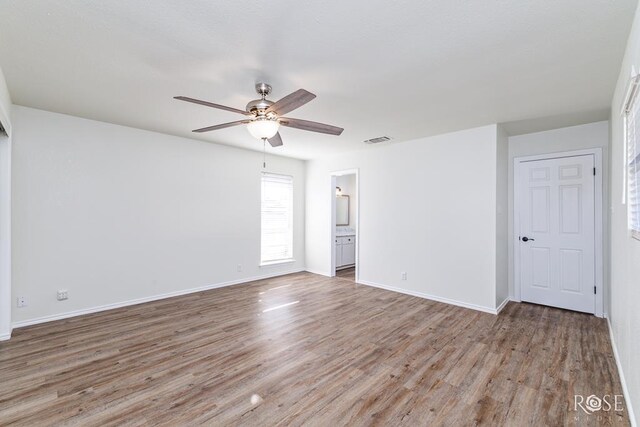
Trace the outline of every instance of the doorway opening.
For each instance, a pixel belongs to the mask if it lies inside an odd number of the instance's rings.
[[[577,151],[516,158],[514,162],[514,262],[515,281],[514,294],[516,300],[594,314],[603,317],[603,187],[602,154],[600,148]]]
[[[357,282],[359,277],[359,264],[358,260],[360,235],[359,234],[359,178],[357,169],[331,172],[331,192],[332,196],[331,211],[331,276]]]

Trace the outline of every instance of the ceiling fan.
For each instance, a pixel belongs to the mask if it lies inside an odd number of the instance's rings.
[[[258,139],[266,140],[274,147],[284,145],[278,131],[281,125],[287,127],[333,135],[339,135],[343,132],[342,128],[316,122],[286,117],[282,116],[296,109],[314,99],[317,96],[301,88],[276,102],[265,99],[271,93],[272,87],[265,83],[256,83],[255,88],[261,99],[253,100],[247,104],[245,111],[239,109],[183,96],[176,96],[175,99],[233,112],[248,116],[246,119],[192,130],[195,132],[200,133],[246,124],[251,135]]]

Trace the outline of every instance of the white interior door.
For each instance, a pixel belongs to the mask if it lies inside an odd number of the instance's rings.
[[[522,162],[519,169],[520,173],[516,212],[519,217],[520,280],[522,300],[535,303],[589,313],[595,313],[595,194],[594,155],[584,155]]]

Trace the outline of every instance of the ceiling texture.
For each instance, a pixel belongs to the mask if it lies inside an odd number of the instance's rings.
[[[361,141],[384,135],[394,138],[387,144],[494,123],[505,123],[512,133],[606,118],[637,0],[546,0],[524,1],[502,0],[377,0],[323,1],[270,0],[186,1],[164,0],[0,0],[0,64],[15,104],[207,141],[260,150],[263,144],[250,136],[244,126],[195,135],[190,130],[243,118],[232,113],[174,100],[172,96],[183,95],[243,109],[249,100],[257,98],[253,85],[260,81],[272,84],[274,101],[301,87],[317,95],[316,99],[287,116],[345,127],[340,137],[281,128],[284,147],[268,148],[270,153],[305,159],[361,149],[372,149]]]

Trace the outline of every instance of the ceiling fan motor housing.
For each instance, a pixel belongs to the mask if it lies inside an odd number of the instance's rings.
[[[253,113],[257,116],[265,116],[265,110],[275,103],[264,99],[272,92],[272,87],[268,84],[260,82],[255,84],[255,89],[258,94],[261,95],[261,99],[253,100],[248,103],[246,107],[247,112]]]
[[[251,113],[255,113],[257,115],[264,115],[264,111],[275,103],[265,99],[256,99],[258,100],[253,100],[248,103],[246,107],[246,111]]]

